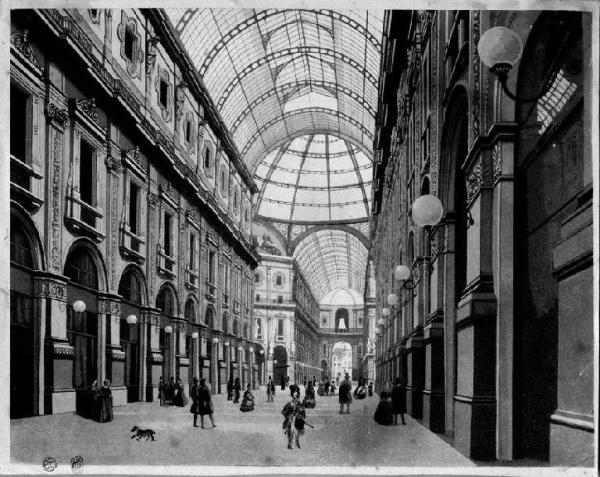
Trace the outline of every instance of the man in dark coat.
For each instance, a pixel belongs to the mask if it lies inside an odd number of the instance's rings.
[[[198,428],[197,421],[197,417],[200,411],[200,406],[199,402],[200,398],[200,388],[198,384],[198,380],[195,376],[193,379],[193,384],[190,390],[190,396],[192,400],[192,405],[190,411],[193,415],[193,426]]]
[[[398,423],[398,414],[402,415],[401,416],[402,424],[405,425],[406,424],[404,415],[407,411],[406,406],[406,390],[402,382],[401,378],[396,378],[396,383],[391,393],[392,405],[393,412],[394,416],[394,424],[397,425]]]
[[[235,378],[234,387],[234,403],[239,403],[239,401],[241,390],[241,385],[239,377],[237,377]]]
[[[267,386],[267,402],[273,402],[274,400],[274,396],[276,388],[275,384],[272,380],[271,376],[269,376],[269,380]]]
[[[206,381],[203,377],[200,381],[200,386],[198,392],[198,410],[201,417],[201,427],[204,428],[204,416],[208,415],[211,421],[212,427],[217,427],[214,423],[213,416],[213,405],[211,395],[211,391],[207,384],[206,385]]]
[[[344,379],[341,383],[339,387],[339,397],[340,409],[339,413],[342,414],[343,412],[343,406],[346,405],[347,411],[346,413],[349,414],[350,412],[349,407],[352,400],[352,387],[349,374],[346,374]]]

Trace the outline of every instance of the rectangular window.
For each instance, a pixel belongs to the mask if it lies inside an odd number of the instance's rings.
[[[210,250],[209,255],[209,264],[208,262],[209,270],[209,276],[208,278],[210,283],[215,284],[215,252]]]
[[[125,55],[130,62],[133,62],[134,56],[134,47],[135,39],[133,33],[128,29],[125,30],[124,47],[124,51]]]
[[[171,230],[172,226],[171,222],[172,218],[166,211],[164,215],[163,242],[164,252],[166,256],[171,256]]]
[[[82,139],[80,142],[79,161],[79,184],[80,200],[84,203],[94,207],[95,183],[95,162],[94,158],[95,154],[95,149],[86,141]],[[92,210],[82,206],[81,211],[80,220],[94,228],[96,224],[96,216]]]
[[[284,320],[282,319],[278,319],[277,328],[277,335],[279,338],[283,338],[284,334]]]
[[[260,294],[256,294],[256,302],[260,302],[261,297]]]
[[[162,80],[160,81],[159,94],[159,101],[163,108],[167,108],[168,104],[168,84],[166,81]]]
[[[282,295],[278,295],[277,299],[277,303],[280,304],[284,303],[283,302],[283,297]]]
[[[138,210],[139,188],[135,182],[130,180],[129,195],[129,223],[130,231],[134,234],[138,235],[138,223],[139,219],[138,215]]]
[[[276,284],[277,286],[281,286],[282,284],[282,277],[279,273],[276,277]]]
[[[26,162],[27,117],[27,111],[28,95],[19,88],[11,83],[10,88],[10,154],[23,162]]]

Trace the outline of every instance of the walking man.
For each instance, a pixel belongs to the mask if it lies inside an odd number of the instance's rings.
[[[271,376],[269,376],[269,380],[267,386],[267,402],[274,402],[275,386]]]
[[[339,413],[343,415],[343,408],[345,404],[346,406],[347,412],[345,413],[350,414],[349,406],[352,401],[352,387],[349,374],[346,374],[344,379],[341,383],[339,387],[339,397],[340,409]]]
[[[391,394],[392,406],[394,417],[394,424],[397,425],[398,423],[398,414],[402,415],[401,416],[402,424],[405,425],[406,424],[404,415],[407,411],[406,404],[406,390],[402,383],[402,378],[396,378],[396,383],[393,389]]]

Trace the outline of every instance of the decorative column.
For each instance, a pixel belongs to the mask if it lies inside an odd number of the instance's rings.
[[[146,402],[153,402],[158,394],[158,385],[160,376],[162,376],[163,364],[164,359],[160,349],[160,310],[155,308],[145,308],[144,313],[145,320],[146,325],[149,329],[149,341],[147,341],[146,350],[145,361],[147,372],[147,378],[145,383],[146,397]],[[167,377],[163,376],[164,380]]]
[[[125,353],[122,349],[120,343],[120,323],[121,315],[120,298],[114,295],[105,294],[98,297],[98,382],[100,383],[107,379],[111,380],[111,388],[113,396],[113,401],[115,405],[123,405],[127,403],[127,389],[125,385]],[[110,336],[106,335],[107,322],[110,322]]]
[[[446,408],[445,395],[445,368],[444,331],[443,293],[442,272],[444,268],[444,260],[447,249],[446,239],[447,235],[445,223],[440,223],[432,233],[432,237],[430,245],[430,258],[426,263],[425,277],[429,278],[429,306],[431,311],[428,316],[424,329],[425,367],[425,385],[423,393],[423,416],[424,424],[431,430],[435,432],[445,432],[445,412]]]
[[[212,394],[220,393],[219,377],[218,366],[218,348],[219,340],[218,335],[214,334],[208,339],[212,339],[211,346],[210,366],[211,388]]]
[[[494,293],[492,275],[492,252],[489,246],[492,241],[492,167],[490,150],[483,147],[483,141],[478,139],[469,153],[464,166],[467,183],[467,199],[468,209],[473,219],[467,231],[467,284],[458,305],[456,321],[457,339],[456,345],[457,361],[460,365],[456,375],[455,412],[455,444],[458,450],[471,458],[480,459],[494,458],[496,445],[496,401],[495,378],[496,354],[496,299]],[[456,220],[468,220],[464,216]]]
[[[67,298],[66,277],[49,273],[41,273],[34,278],[34,293],[40,303],[39,316],[45,322],[46,317],[50,316],[50,325],[49,334],[46,334],[48,326],[40,326],[40,339],[36,347],[40,352],[40,359],[37,378],[39,414],[51,414],[70,411],[74,411],[76,407],[75,391],[73,387],[73,369],[74,349],[67,340],[67,323],[66,310]],[[45,380],[45,376],[51,376],[49,380]]]

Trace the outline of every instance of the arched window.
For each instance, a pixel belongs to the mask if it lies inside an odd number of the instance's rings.
[[[239,331],[238,320],[236,319],[234,319],[233,324],[233,335],[237,336]]]
[[[70,254],[65,265],[65,274],[72,282],[94,289],[98,289],[98,274],[96,266],[89,251],[83,247],[78,247],[70,253]]]
[[[192,299],[188,299],[185,305],[184,315],[186,320],[190,323],[196,323],[197,319],[196,314],[196,309],[194,301]]]
[[[174,315],[175,310],[173,293],[168,287],[164,286],[160,290],[156,300],[156,307],[160,309],[163,314],[168,315]]]
[[[213,328],[214,326],[214,311],[212,307],[208,307],[206,312],[205,319],[205,323],[209,328]]]
[[[126,300],[140,305],[143,304],[142,296],[143,290],[143,285],[135,272],[131,269],[128,269],[123,275],[119,283],[118,294],[122,296]]]
[[[30,241],[20,227],[16,226],[15,221],[11,215],[10,245],[10,260],[15,263],[29,268],[33,268],[33,255]]]
[[[224,335],[225,334],[229,333],[228,318],[228,317],[227,313],[224,313],[223,318],[223,322],[222,327]]]

